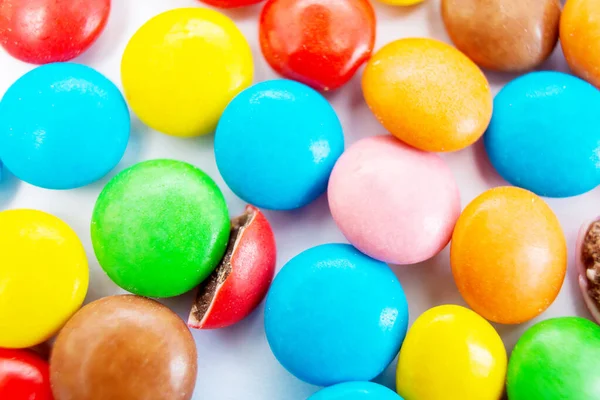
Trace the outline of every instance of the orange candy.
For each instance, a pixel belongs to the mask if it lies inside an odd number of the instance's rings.
[[[465,55],[451,46],[434,39],[401,39],[386,45],[371,58],[364,72],[362,83],[365,100],[375,115],[388,131],[401,140],[412,146],[426,151],[439,152],[455,151],[467,147],[479,139],[486,129],[490,121],[492,113],[492,97],[487,79],[479,68]]]
[[[460,216],[454,231],[451,248],[451,265],[456,284],[464,299],[474,311],[491,321],[507,324],[515,324],[527,321],[539,315],[554,301],[560,290],[566,273],[567,253],[565,238],[558,220],[550,208],[541,198],[526,190],[514,187],[501,187],[486,191],[471,202]]]
[[[560,30],[560,39],[564,54],[570,67],[574,73],[596,86],[600,89],[600,0],[568,0],[564,8],[561,19]]]

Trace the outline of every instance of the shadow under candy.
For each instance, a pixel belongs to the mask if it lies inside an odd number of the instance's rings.
[[[15,196],[17,191],[20,184],[20,180],[19,180],[11,173],[0,163],[0,209],[6,208]]]

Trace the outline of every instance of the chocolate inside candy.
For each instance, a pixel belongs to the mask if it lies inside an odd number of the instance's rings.
[[[595,221],[589,227],[584,238],[581,249],[581,260],[585,268],[585,274],[588,281],[588,294],[594,301],[599,308],[600,306],[600,221]]]

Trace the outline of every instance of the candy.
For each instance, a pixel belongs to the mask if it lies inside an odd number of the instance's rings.
[[[308,400],[402,400],[398,395],[391,390],[383,386],[369,382],[350,382],[336,385],[323,389],[311,396]]]
[[[149,20],[131,38],[124,52],[121,65],[121,73],[124,91],[129,104],[137,116],[149,127],[169,135],[187,137],[209,134],[214,130],[225,107],[236,94],[252,83],[253,67],[251,50],[243,35],[229,18],[213,10],[201,8],[181,8],[165,12]]]
[[[129,139],[130,123],[127,106],[118,88],[100,73],[83,65],[68,63],[57,63],[38,67],[19,78],[6,92],[0,104],[0,157],[7,168],[19,178],[31,184],[50,189],[69,189],[84,186],[101,178],[117,165],[124,153]]]
[[[276,256],[276,250],[275,239],[268,221],[258,209],[252,206],[247,206],[244,214],[231,221],[231,232],[226,253],[218,266],[206,280],[201,284],[189,316],[188,325],[193,328],[202,329],[210,329],[227,327],[240,321],[251,313],[264,298],[272,281],[275,270]]]
[[[559,33],[559,23],[561,12],[560,0],[540,0],[532,1],[510,0],[442,0],[442,15],[446,29],[454,44],[478,65],[492,70],[514,72],[533,69],[549,57],[556,45]]]
[[[498,172],[510,183],[532,191],[541,196],[558,197],[574,196],[588,191],[600,184],[600,164],[598,160],[598,149],[600,118],[600,91],[580,79],[557,72],[534,72],[516,79],[503,88],[494,100],[494,114],[488,130],[484,137],[485,146],[491,162]]]
[[[391,5],[400,6],[409,6],[417,4],[422,2],[424,0],[378,0],[383,3]]]
[[[30,210],[11,210],[0,212],[0,300],[0,347],[11,348],[23,348],[33,346],[43,342],[54,334],[81,305],[86,295],[88,284],[88,266],[84,248],[74,231],[66,224],[58,218],[40,211]]]
[[[190,290],[209,276],[225,252],[229,235],[229,220],[227,208],[222,194],[210,177],[196,167],[183,162],[171,160],[152,160],[143,162],[123,171],[112,179],[100,194],[93,212],[91,227],[92,243],[100,265],[113,281],[123,288],[133,293],[149,297],[167,297],[179,295]]]
[[[262,52],[271,67],[283,76],[302,82],[319,90],[335,90],[350,80],[358,68],[370,57],[375,41],[375,14],[368,0],[269,0],[263,9],[260,20],[260,41]]]
[[[155,301],[140,297],[127,295],[107,297],[91,303],[81,309],[65,326],[58,336],[51,356],[50,375],[53,392],[57,400],[103,400],[116,399],[139,400],[191,400],[195,384],[197,369],[197,354],[193,338],[183,321],[168,308]]]
[[[91,46],[105,27],[110,11],[110,0],[3,0],[0,5],[0,44],[14,57],[23,61],[36,64],[42,64],[73,59]]]
[[[31,351],[24,350],[0,349],[0,398],[8,400],[53,400],[50,386],[49,371],[48,363]]]
[[[342,382],[371,380],[381,373],[394,358],[405,336],[408,322],[408,308],[402,287],[389,267],[364,255],[351,246],[342,244],[326,244],[304,251],[287,263],[275,278],[267,296],[265,315],[265,330],[269,344],[275,356],[287,370],[301,380],[317,385],[326,386]]]
[[[463,297],[474,311],[492,321],[507,324],[519,324],[540,315],[556,298],[563,282],[567,263],[567,252],[565,239],[558,220],[548,205],[533,193],[515,187],[501,187],[486,191],[470,203],[462,213],[456,225],[452,239],[451,252],[451,265],[456,284]]]
[[[427,311],[416,320],[410,329],[400,352],[397,371],[397,391],[406,400],[463,400],[467,399],[488,400],[499,400],[503,392],[507,361],[506,351],[499,335],[490,324],[474,312],[466,308],[454,305],[446,305],[433,308]]]
[[[457,185],[449,168],[439,156],[412,148],[389,136],[378,136],[360,140],[347,150],[339,159],[333,171],[329,182],[328,195],[331,212],[336,223],[348,240],[361,251],[372,257],[392,264],[408,264],[420,262],[432,257],[442,250],[449,242],[454,225],[460,213],[460,197]]]
[[[388,44],[378,51],[368,63],[363,76],[362,85],[365,100],[377,118],[391,134],[410,145],[426,151],[454,151],[467,147],[479,139],[487,127],[492,113],[492,96],[486,78],[476,65],[463,54],[447,44],[431,39],[418,38],[416,39],[401,39]]]
[[[564,8],[560,24],[560,39],[562,48],[567,61],[570,67],[577,75],[600,88],[600,3],[596,0],[568,0]]]
[[[301,207],[313,201],[325,191],[331,170],[344,148],[344,138],[341,125],[334,110],[319,93],[302,84],[287,80],[273,80],[257,84],[242,92],[227,107],[217,128],[214,147],[217,166],[223,178],[232,191],[247,202],[262,208],[281,210],[289,210]]]
[[[216,7],[227,8],[233,8],[247,6],[261,2],[263,0],[199,0],[202,2]]]
[[[580,230],[576,244],[575,258],[575,265],[577,269],[579,286],[583,296],[585,304],[596,321],[600,324],[600,219],[597,218],[589,223],[583,224]]]
[[[563,317],[540,322],[527,330],[517,343],[513,351],[508,365],[507,386],[508,397],[512,400],[529,400],[533,399],[562,400],[594,400],[600,398],[600,386],[598,386],[598,361],[600,357],[600,327],[587,320],[576,317]]]

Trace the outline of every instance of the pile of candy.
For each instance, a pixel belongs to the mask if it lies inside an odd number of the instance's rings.
[[[131,110],[146,126],[171,136],[190,137],[213,134],[217,168],[229,188],[249,205],[241,216],[231,218],[225,198],[211,177],[194,165],[164,158],[139,162],[110,179],[96,201],[90,226],[94,255],[110,279],[133,295],[109,296],[82,306],[89,286],[88,258],[79,237],[63,220],[42,211],[19,209],[0,211],[0,400],[187,400],[193,396],[197,371],[196,345],[189,329],[214,329],[232,326],[253,312],[266,296],[264,323],[267,340],[276,359],[299,380],[324,387],[310,400],[498,400],[505,394],[512,400],[600,400],[600,326],[578,316],[547,319],[526,330],[509,357],[500,336],[489,322],[518,325],[539,316],[554,302],[564,282],[567,266],[567,241],[556,216],[541,197],[571,197],[590,191],[600,183],[600,0],[568,0],[562,11],[559,0],[441,0],[441,15],[455,47],[429,38],[400,38],[374,52],[376,16],[369,0],[267,0],[260,14],[259,33],[262,55],[283,78],[253,84],[254,65],[250,45],[231,19],[216,10],[200,7],[175,9],[150,18],[131,38],[121,59],[122,91],[99,71],[69,61],[89,48],[104,29],[110,14],[111,0],[0,0],[0,44],[15,58],[38,65],[9,87],[0,103],[0,160],[12,174],[31,185],[48,189],[76,189],[100,180],[118,165],[129,143]],[[305,250],[286,263],[276,276],[276,238],[261,209],[285,211],[301,208],[326,193],[335,224],[351,244],[325,244]],[[408,302],[400,282],[387,264],[402,265],[422,262],[439,254],[451,241],[450,262],[455,283],[469,308],[443,304],[420,315],[409,329]],[[344,149],[344,132],[335,111],[321,93],[344,86],[365,63],[361,86],[367,106],[390,134],[365,138]],[[486,190],[461,211],[459,188],[448,165],[436,152],[458,152],[482,138],[493,168],[512,185]],[[600,322],[600,219],[582,227],[575,255],[582,295],[594,318]],[[177,296],[197,290],[187,323],[155,299]],[[531,72],[549,57],[559,40],[573,75],[556,72]],[[494,99],[483,69],[524,74],[506,85]],[[398,356],[396,392],[371,382]],[[215,7],[245,7],[261,0],[203,0]],[[385,0],[392,5],[411,5],[420,0]],[[50,357],[43,346],[51,339]]]

